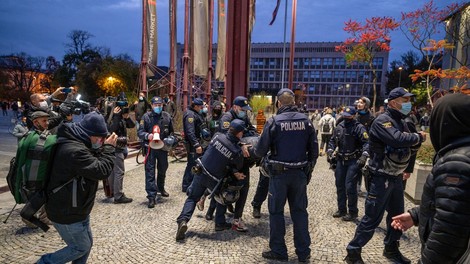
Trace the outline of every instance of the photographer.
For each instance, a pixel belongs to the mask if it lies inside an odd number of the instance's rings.
[[[153,108],[151,106],[145,97],[144,93],[140,92],[139,95],[138,101],[135,101],[133,105],[132,105],[130,109],[131,111],[135,111],[135,116],[137,123],[140,123],[141,120],[144,115],[145,114],[150,110]]]
[[[65,94],[64,89],[69,89],[73,90],[73,88],[58,87],[53,94],[47,97],[41,93],[35,93],[30,96],[31,104],[31,108],[24,111],[23,115],[27,117],[27,126],[30,130],[33,126],[32,117],[31,119],[32,114],[36,111],[42,111],[47,113],[50,115],[48,129],[50,130],[57,127],[63,120],[62,116],[61,116],[56,113],[52,111],[50,106],[52,103],[52,99],[56,97],[60,94]]]
[[[128,152],[127,147],[127,128],[131,128],[135,127],[135,123],[130,119],[129,114],[129,109],[127,106],[127,101],[116,101],[113,109],[111,122],[109,124],[109,129],[111,133],[115,133],[118,137],[116,146],[115,157],[116,157],[112,173],[108,178],[108,181],[111,188],[111,193],[114,194],[114,203],[117,204],[128,203],[132,202],[132,199],[127,197],[123,192],[123,179],[125,170],[124,165],[124,160],[127,156]]]

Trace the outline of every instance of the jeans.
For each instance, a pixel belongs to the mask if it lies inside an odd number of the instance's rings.
[[[340,158],[337,162],[337,166],[335,172],[335,181],[337,192],[337,200],[338,210],[342,212],[347,212],[346,207],[346,202],[350,214],[357,215],[358,211],[357,204],[358,199],[357,186],[357,171],[358,171],[356,163],[357,159],[347,160],[349,161],[344,161]]]
[[[402,177],[390,176],[375,173],[372,175],[370,187],[365,204],[365,214],[357,228],[354,238],[347,247],[347,249],[355,249],[362,248],[372,237],[375,231],[375,229],[381,222],[385,211],[389,212],[386,219],[387,227],[386,235],[383,242],[388,245],[399,240],[402,234],[402,232],[391,227],[392,217],[404,213],[404,204],[403,181]]]
[[[147,199],[154,199],[158,192],[163,192],[165,185],[166,172],[168,168],[168,152],[161,150],[150,149],[150,153],[148,153],[145,164],[145,187],[147,194]],[[155,166],[157,170],[157,185],[155,182]]]
[[[269,192],[268,203],[270,227],[270,237],[269,244],[271,251],[283,257],[288,257],[285,241],[285,234],[286,230],[285,226],[284,209],[286,201],[289,203],[290,213],[293,224],[294,238],[294,245],[296,249],[296,253],[299,259],[305,259],[311,252],[310,248],[311,240],[308,228],[308,214],[307,209],[308,201],[306,192],[307,184],[307,175],[300,169],[287,170],[281,174],[271,175],[269,186]]]
[[[63,224],[53,223],[54,226],[63,240],[67,245],[66,247],[55,252],[43,255],[38,262],[38,264],[47,263],[64,263],[71,262],[74,264],[86,263],[92,247],[93,241],[89,215],[86,220],[71,224]]]

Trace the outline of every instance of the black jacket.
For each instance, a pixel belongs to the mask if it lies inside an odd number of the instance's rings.
[[[58,138],[50,179],[47,187],[48,199],[46,205],[46,211],[49,219],[54,222],[62,224],[69,224],[79,222],[85,220],[90,213],[93,207],[99,180],[106,179],[112,171],[115,158],[115,148],[110,145],[104,145],[101,150],[94,152],[91,148],[91,143],[82,139],[73,128],[75,124],[62,124],[57,132]],[[50,192],[59,186],[63,186],[59,191],[53,194]]]
[[[437,101],[431,113],[430,128],[430,135],[433,146],[437,152],[432,170],[425,183],[420,207],[410,210],[415,225],[419,225],[419,233],[422,244],[421,261],[426,264],[431,263],[456,263],[465,252],[470,239],[470,116],[467,111],[470,107],[470,96],[462,94],[445,95]]]

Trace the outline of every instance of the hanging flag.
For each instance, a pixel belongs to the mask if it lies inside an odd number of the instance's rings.
[[[278,10],[280,6],[281,0],[277,0],[277,3],[275,8],[272,14],[272,19],[270,23],[268,24],[271,25],[274,23],[274,22],[276,18]]]
[[[226,67],[226,59],[225,61],[226,55],[226,15],[225,0],[218,0],[218,31],[217,52],[217,56],[215,76],[216,80],[221,81],[225,81],[226,70],[225,65]]]
[[[208,58],[209,42],[211,42],[209,39],[209,8],[207,0],[196,0],[193,4],[193,18],[194,32],[198,32],[194,36],[194,53],[193,58],[194,74],[197,76],[206,77],[208,70]]]
[[[147,38],[146,42],[147,44],[148,60],[147,62],[149,66],[147,67],[147,77],[153,77],[154,74],[150,68],[156,68],[157,64],[157,54],[158,50],[157,39],[157,25],[156,4],[156,0],[147,0]],[[149,67],[151,65],[156,67]]]

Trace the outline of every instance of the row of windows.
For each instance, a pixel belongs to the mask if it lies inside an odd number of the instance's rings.
[[[354,63],[350,66],[346,65],[346,62],[344,58],[294,58],[294,68],[313,68],[346,69],[344,68],[362,69],[369,68],[369,65],[366,63]],[[260,68],[281,69],[283,61],[282,58],[250,58],[250,68]],[[374,58],[373,63],[374,68],[379,69],[383,67],[383,57],[377,57],[379,58]],[[289,68],[289,60],[290,59],[286,58],[285,63],[285,68]]]
[[[327,95],[344,96],[348,96],[359,97],[364,95],[368,95],[372,94],[373,88],[371,84],[310,84],[306,84],[305,96],[323,96]],[[250,90],[254,92],[258,92],[265,91],[267,92],[276,91],[282,88],[280,83],[266,83],[250,82]]]
[[[294,81],[299,82],[372,82],[373,80],[371,72],[367,71],[294,71]],[[250,81],[258,81],[256,82],[265,81],[281,81],[282,75],[282,71],[259,71],[251,70],[250,73]],[[376,72],[377,76],[377,81],[381,83],[382,71]],[[288,74],[289,73],[285,72],[284,77],[284,81],[288,81]]]
[[[295,52],[307,53],[318,52],[336,52],[336,48],[334,47],[295,47]],[[252,53],[282,53],[283,51],[283,47],[253,47],[251,50]],[[286,47],[285,52],[288,53],[290,52],[290,47]]]

